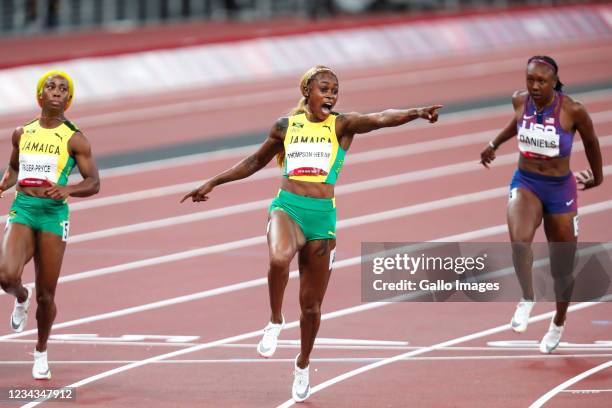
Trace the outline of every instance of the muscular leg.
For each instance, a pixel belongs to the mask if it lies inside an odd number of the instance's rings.
[[[273,210],[270,215],[268,230],[267,235],[270,263],[268,275],[268,283],[271,312],[270,322],[275,323],[282,323],[282,305],[284,293],[288,280],[290,263],[297,252],[305,243],[304,236],[299,226],[290,218],[288,214],[281,210]]]
[[[531,245],[535,233],[541,222],[543,214],[542,204],[536,195],[530,191],[519,187],[516,191],[516,196],[509,201],[507,211],[507,217],[508,227],[512,244],[513,258],[513,263],[523,294],[523,299],[534,300],[532,273],[533,255]]]
[[[0,285],[4,291],[15,296],[20,303],[24,302],[27,297],[27,290],[22,284],[21,278],[25,264],[30,261],[33,255],[35,246],[34,233],[31,228],[23,224],[15,223],[10,223],[4,237],[0,259]]]
[[[39,232],[36,236],[36,240],[37,250],[34,258],[35,262],[36,276],[36,288],[37,310],[36,314],[38,330],[38,341],[36,347],[37,351],[42,352],[47,349],[47,342],[57,311],[54,299],[56,287],[60,272],[66,244],[59,235],[48,232]]]
[[[320,324],[321,312],[321,306],[328,284],[331,273],[330,264],[330,252],[335,248],[336,242],[331,240],[320,240],[310,241],[300,250],[299,257],[300,281],[300,295],[299,295],[301,311],[300,321],[301,337],[301,352],[296,364],[300,368],[306,368],[309,364],[309,359]]]
[[[574,284],[574,278],[573,273],[576,249],[577,235],[574,230],[574,219],[576,212],[556,214],[546,214],[544,217],[544,226],[549,245],[550,265],[555,287],[556,305],[556,314],[554,318],[555,325],[560,326],[564,325],[566,317],[567,310],[569,306]]]

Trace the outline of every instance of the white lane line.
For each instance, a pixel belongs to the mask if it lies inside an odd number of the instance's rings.
[[[160,228],[173,227],[178,225],[237,214],[266,208],[270,202],[270,198],[247,203],[188,214],[131,224],[76,235],[69,238],[68,243],[75,243],[110,237]],[[336,196],[346,194],[426,180],[475,171],[484,170],[471,160],[463,162],[393,175],[342,185],[336,188]],[[495,162],[497,166],[509,164],[516,161],[516,153],[512,153],[498,156]],[[600,146],[604,147],[612,145],[612,135],[600,138]],[[581,151],[585,149],[581,143],[575,147],[575,151]]]
[[[346,166],[355,164],[400,157],[430,152],[438,152],[442,150],[483,143],[491,139],[499,129],[491,129],[475,133],[471,133],[423,142],[411,143],[390,148],[384,148],[357,153],[349,155],[345,163]],[[193,181],[153,188],[105,197],[91,199],[71,204],[71,211],[76,211],[110,205],[148,199],[187,192],[202,183],[201,179]],[[235,183],[246,183],[254,181],[279,177],[281,171],[276,167],[270,167],[262,170],[247,179],[240,180]],[[612,111],[602,111],[600,116],[593,115],[597,125],[608,122],[612,120]],[[578,142],[574,148],[575,152],[584,150],[582,143]],[[605,135],[599,139],[601,146],[608,146]],[[2,222],[6,221],[6,216],[2,216],[0,220]],[[501,155],[495,161],[500,162]],[[478,152],[475,152],[476,162]]]
[[[204,96],[198,99],[160,104],[129,109],[124,107],[120,111],[83,115],[77,121],[83,129],[101,126],[115,126],[125,122],[133,123],[135,119],[142,121],[187,114],[228,109],[250,108],[254,105],[297,100],[298,95],[294,87],[285,87],[262,91],[245,91],[235,95],[225,95],[208,98]],[[456,80],[517,71],[525,64],[524,58],[513,57],[488,61],[481,61],[456,65],[451,63],[447,66],[433,68],[421,67],[408,71],[385,73],[380,71],[374,81],[367,75],[342,81],[342,85],[345,94],[360,94],[372,89],[377,90],[395,88],[399,85],[419,85],[452,79]],[[609,47],[594,47],[559,51],[555,56],[564,60],[564,67],[584,64],[588,60],[590,64],[610,60]],[[14,128],[0,129],[0,140],[9,138]]]
[[[260,278],[225,286],[163,300],[126,308],[114,311],[54,324],[52,329],[56,330],[88,323],[115,318],[183,303],[220,295],[258,286],[262,286],[267,284],[267,278]],[[607,210],[612,209],[612,200],[594,204],[593,207],[586,206],[580,214],[585,215]],[[334,270],[356,265],[361,264],[361,256],[351,257],[334,263]],[[0,336],[0,340],[19,338],[37,333],[36,328],[18,333],[13,333]],[[490,227],[480,230],[472,231],[472,235],[477,236],[480,238],[486,236],[478,231],[493,231],[493,235],[498,234],[497,230]],[[293,279],[299,277],[299,271],[295,270],[290,272],[289,279]],[[454,236],[449,236],[440,238],[436,241],[446,242],[451,241]],[[369,303],[362,307],[368,308],[377,303]],[[510,272],[511,268],[505,268]],[[501,225],[498,227],[505,227],[505,225]],[[540,261],[534,261],[535,264]]]
[[[399,361],[416,356],[438,350],[441,347],[447,347],[496,334],[510,329],[508,323],[499,326],[442,342],[417,350],[404,353],[355,369],[332,378],[310,389],[313,395],[331,386],[348,379],[380,367]],[[567,312],[572,312],[601,304],[597,302],[583,302],[569,307]],[[552,317],[556,312],[552,311],[529,318],[530,323],[546,320]],[[292,399],[279,405],[277,408],[286,408],[296,404]],[[604,299],[612,298],[612,296],[608,296]]]
[[[217,160],[224,160],[241,158],[255,150],[259,143],[244,146],[171,158],[100,170],[100,174],[104,179],[140,173],[196,164],[207,163]],[[487,108],[472,109],[443,115],[444,120],[438,122],[438,126],[452,126],[459,123],[468,122],[484,116],[499,115],[503,114],[508,115],[508,108],[506,104]],[[359,136],[359,139],[411,132],[415,132],[424,127],[431,127],[431,124],[415,122],[406,127],[396,127],[383,129]],[[612,93],[609,89],[601,91],[592,91],[578,94],[576,95],[586,99],[591,103],[612,100]],[[490,132],[495,132],[499,129],[491,129]],[[438,140],[446,140],[450,138]]]
[[[166,339],[165,343],[179,345],[185,345],[189,341],[197,340],[200,336],[177,336],[155,335],[134,335],[130,334],[117,337],[101,337],[96,334],[86,334],[80,333],[78,334],[61,334],[51,335],[50,339],[63,342],[67,341],[72,342],[76,341],[91,344],[102,344],[129,343],[152,344],[157,344],[160,342],[145,342],[141,339]],[[335,338],[326,338],[322,337],[315,340],[315,345],[354,346],[375,346],[382,348],[393,346],[406,346],[410,343],[404,341],[371,340],[363,339]],[[299,345],[299,340],[280,340],[279,344]],[[13,342],[18,340],[9,340]],[[192,346],[197,343],[191,343]]]
[[[490,138],[494,130],[477,133],[473,133],[436,140],[441,144],[437,145],[431,141],[416,143],[410,143],[390,149],[387,148],[352,154],[345,164],[346,166],[389,158],[390,153],[394,158],[432,151],[438,151],[448,146],[452,148],[477,143],[482,143]],[[141,200],[145,200],[170,195],[177,195],[177,203],[179,199],[178,194],[186,192],[200,184],[201,180],[194,181],[119,194],[110,196],[90,199],[77,202],[70,205],[71,212],[89,209]],[[280,169],[276,167],[270,167],[261,170],[249,178],[237,181],[233,184],[247,183],[260,180],[280,177]],[[6,222],[7,215],[0,216],[0,222]]]
[[[250,246],[266,242],[266,237],[262,235],[249,238],[161,256],[139,260],[107,267],[99,268],[59,277],[58,283],[62,283],[90,278],[165,263],[173,262]],[[507,187],[498,188],[422,203],[339,221],[337,225],[338,229],[402,217],[480,201],[503,196],[507,193]],[[505,224],[460,234],[443,238],[449,241],[461,241],[475,239],[479,237],[503,233],[506,229]],[[240,211],[246,208],[251,208],[269,204],[267,199],[262,201],[235,206],[208,212],[211,217],[219,212]],[[609,209],[609,202],[602,202],[583,207],[579,210],[582,215],[594,210],[603,211]],[[612,174],[612,165],[604,167],[604,174]],[[6,294],[4,291],[0,291],[0,295]],[[26,286],[33,286],[29,282]],[[153,221],[154,227],[157,222]],[[199,214],[194,215],[195,219]]]
[[[487,200],[505,196],[508,192],[506,186],[472,193],[464,194],[393,209],[376,213],[359,216],[338,221],[337,230],[404,217]],[[94,269],[65,276],[59,278],[59,283],[74,281],[143,267],[187,259],[265,243],[266,239],[265,234],[260,236],[179,252],[102,268]],[[453,238],[462,238],[472,239],[474,232],[470,232],[451,237],[453,241],[459,241]],[[483,233],[497,233],[505,227],[497,226],[490,230]],[[609,208],[610,201],[598,203],[604,211]],[[604,174],[612,174],[612,165],[604,167]],[[591,210],[591,206],[586,206],[580,209],[580,213],[584,214]],[[268,199],[258,203],[267,205]],[[478,230],[478,235],[484,232]]]
[[[412,361],[482,361],[490,360],[494,361],[505,360],[556,360],[582,358],[607,358],[612,357],[612,354],[538,355],[517,355],[513,356],[503,355],[471,356],[443,356],[409,357],[399,360]],[[253,358],[229,358],[227,359],[181,359],[156,361],[150,364],[163,364],[167,365],[180,364],[191,364],[195,365],[206,364],[240,364],[249,363],[263,365],[261,364],[282,363],[284,364],[293,362],[295,358],[288,358],[284,359],[280,358],[271,359]],[[91,364],[102,365],[131,364],[140,360],[50,360],[49,365],[87,365]],[[362,363],[382,361],[387,357],[345,357],[343,358],[311,358],[310,361],[317,364],[334,363],[332,364],[345,363]],[[0,362],[0,366],[25,365],[32,365],[32,360],[16,360],[14,361],[4,361]],[[562,392],[585,393],[589,391],[608,392],[612,390],[568,390]]]
[[[591,375],[603,370],[609,367],[612,367],[612,360],[611,360],[590,369],[576,376],[569,379],[546,393],[533,403],[531,404],[529,408],[540,408],[548,401],[561,391]]]
[[[490,129],[490,130],[416,143],[409,143],[404,145],[352,154],[347,160],[346,165],[369,162],[375,160],[406,156],[481,143],[491,138],[499,129]],[[153,198],[185,192],[199,184],[200,181],[188,182],[111,196],[91,199],[71,204],[71,211],[76,211],[109,205]],[[238,182],[238,183],[278,177],[280,171],[276,168],[269,168],[261,171],[249,178]],[[592,115],[594,122],[609,122],[612,118],[612,111],[600,111]],[[252,151],[254,147],[236,149],[242,154]],[[401,132],[406,130],[395,128],[388,132]],[[0,222],[4,222],[7,216],[1,216]],[[215,152],[206,155],[217,156]],[[149,166],[148,163],[142,166]],[[382,131],[378,133],[386,133]]]
[[[69,238],[69,242],[74,243],[82,242],[125,234],[178,225],[233,215],[266,208],[270,202],[270,198],[246,203],[194,213],[154,220],[80,234]],[[473,161],[461,163],[418,171],[413,171],[386,177],[347,184],[336,188],[336,195],[351,193],[418,181],[476,170],[478,168]],[[506,164],[507,159],[516,160],[515,154],[499,158],[499,164]]]
[[[421,153],[436,152],[447,149],[483,143],[491,139],[499,129],[492,129],[475,133],[471,133],[423,142],[411,143],[390,148],[383,148],[349,155],[345,165],[349,165],[387,159],[413,155]],[[186,192],[202,183],[200,179],[194,181],[142,190],[104,197],[89,199],[70,204],[71,212],[90,209],[142,200],[146,200],[171,195],[178,195]],[[451,165],[436,167],[440,174],[431,176],[433,177],[445,175],[447,171],[470,171],[480,167],[472,165],[477,161],[477,155],[475,160]],[[249,178],[238,181],[234,183],[246,183],[254,181],[279,177],[281,171],[275,167],[263,169]],[[599,124],[608,122],[612,120],[612,110],[598,112],[592,115],[593,120]],[[497,156],[496,164],[506,164],[510,157],[516,159],[516,153]],[[609,135],[600,138],[600,145],[604,147],[610,145]],[[575,152],[584,150],[582,143],[577,142],[574,148]],[[336,192],[348,191],[348,185],[337,187]],[[428,170],[423,170],[417,173],[426,178]],[[0,223],[5,222],[8,217],[3,214],[0,218]],[[253,150],[254,146],[249,148],[239,148],[244,152]],[[384,178],[376,180],[376,183],[385,183]],[[185,215],[185,220],[189,221],[189,215]],[[374,180],[369,183],[374,186]],[[398,131],[396,127],[393,131]]]
[[[217,160],[238,159],[253,151],[259,144],[245,146],[171,158],[101,170],[100,174],[104,179],[150,171],[156,171],[171,168],[211,162]],[[511,113],[507,104],[484,108],[472,109],[448,114],[444,113],[437,126],[452,126],[482,118],[502,115],[510,117]],[[430,127],[430,124],[418,121],[412,123],[407,127],[387,128],[359,136],[359,139],[384,136],[396,133],[409,133],[417,132],[420,128]],[[588,104],[612,100],[612,93],[609,89],[575,94],[574,96]],[[592,112],[591,116],[593,121],[608,120],[604,112]],[[495,133],[500,129],[493,129],[489,131]]]
[[[612,389],[585,389],[579,390],[575,389],[573,390],[563,390],[559,391],[562,393],[583,394],[597,394],[601,393],[612,392]]]
[[[328,338],[323,337],[314,339],[317,346],[327,345],[342,346],[378,346],[383,348],[391,346],[406,346],[410,343],[406,341],[373,340],[363,339],[337,338]],[[298,346],[300,345],[299,340],[279,340],[278,344],[286,344]]]
[[[260,286],[267,284],[267,278],[260,278],[186,295],[114,311],[52,325],[54,330],[66,327],[70,327],[92,322],[109,319],[191,301],[224,294],[244,289]],[[64,277],[60,277],[59,281],[64,282],[84,279],[96,276],[119,272],[139,267],[153,260],[152,265],[156,265],[160,262],[159,257],[130,263],[69,275]],[[484,228],[466,233],[438,238],[433,242],[444,242],[455,241],[457,237],[473,239],[481,238],[505,232],[507,228],[505,223],[497,226]],[[612,199],[586,206],[581,209],[582,216],[612,209]],[[361,262],[361,256],[341,260],[334,264],[334,270],[355,265]],[[0,336],[0,340],[23,337],[37,332],[34,329]],[[292,271],[289,275],[290,280],[299,276],[299,271]],[[169,259],[161,259],[166,262],[173,262],[175,254]],[[219,245],[208,247],[208,250],[218,249]],[[255,237],[263,243],[266,237]],[[185,252],[178,255],[186,256]],[[399,216],[404,216],[403,211]],[[194,251],[185,251],[190,253]],[[242,241],[234,241],[239,243]]]
[[[453,148],[485,142],[491,138],[496,129],[486,131],[455,136],[432,141],[409,143],[389,149],[389,148],[378,149],[349,155],[344,166],[349,166],[355,164],[387,159],[391,157],[400,157],[441,150],[447,148]],[[91,199],[71,204],[71,211],[76,211],[129,202],[177,194],[186,192],[200,184],[203,180],[194,180],[194,181],[137,191],[105,197]],[[280,177],[280,169],[276,167],[269,167],[261,170],[249,178],[241,180],[234,183],[248,183],[254,181]],[[6,220],[6,215],[0,219],[1,223]]]
[[[500,341],[493,341],[487,342],[487,346],[497,349],[503,348],[504,349],[521,349],[526,347],[533,348],[539,348],[539,340],[502,340]],[[612,349],[612,341],[606,340],[600,340],[589,344],[576,343],[560,342],[557,349],[581,349],[585,350],[600,349]]]
[[[86,279],[151,266],[174,262],[207,255],[229,251],[265,243],[266,235],[259,235],[254,237],[183,251],[155,257],[138,260],[116,265],[94,269],[62,276],[58,280],[58,284]],[[500,187],[492,189],[441,199],[380,212],[342,220],[337,222],[337,230],[370,223],[375,223],[386,220],[418,214],[499,197],[507,195],[507,187]],[[27,283],[26,286],[33,286],[33,283]],[[6,294],[4,291],[0,291],[0,295]]]
[[[125,263],[62,276],[58,279],[58,283],[62,283],[115,273],[155,265],[178,261],[232,250],[265,243],[266,239],[265,234],[253,237],[199,248]],[[381,212],[338,221],[337,229],[371,223],[375,223],[381,220],[385,220],[432,211],[459,205],[481,201],[502,196],[508,193],[506,186],[493,189],[455,196]],[[0,295],[5,294],[4,290],[0,291]],[[25,285],[32,286],[33,282]]]
[[[78,340],[56,339],[53,334],[48,341],[49,344],[60,345],[80,345],[119,346],[160,347],[167,347],[178,348],[198,345],[203,343],[197,342],[180,342],[182,343],[143,341],[118,341]],[[494,345],[486,347],[442,347],[437,350],[441,351],[467,351],[498,352],[502,350],[507,353],[510,352],[518,352],[539,350],[539,340],[527,340],[525,346],[521,347],[516,346],[508,347],[495,347]],[[362,345],[349,345],[345,344],[339,345],[322,344],[318,343],[316,338],[315,342],[318,349],[337,350],[374,350],[378,351],[387,350],[417,350],[423,348],[422,346],[380,345],[374,345],[370,346]],[[561,343],[557,350],[581,352],[608,352],[612,351],[612,347],[599,346],[592,344],[571,346],[571,343]],[[278,348],[291,349],[300,349],[300,340],[281,340],[278,341]],[[13,344],[35,344],[37,339],[0,339],[0,343]],[[253,349],[258,345],[255,343],[236,343],[218,346],[222,348],[236,348]],[[496,343],[494,342],[488,342],[487,344]]]
[[[260,278],[205,291],[146,304],[61,323],[54,324],[53,329],[55,330],[66,327],[70,327],[95,321],[103,320],[191,301],[267,284],[267,278]],[[171,262],[193,256],[199,256],[199,252],[224,251],[232,245],[221,244],[213,246],[179,253],[164,257],[153,258],[105,268],[98,269],[61,277],[59,281],[64,282],[88,278],[166,262]],[[503,233],[506,229],[506,225],[502,224],[495,227],[490,227],[466,233],[439,238],[435,241],[455,241],[457,237],[473,239]],[[610,200],[583,207],[580,211],[582,215],[605,211],[612,208],[612,200]],[[337,262],[333,267],[337,269],[358,264],[362,258],[358,256]],[[241,245],[246,246],[265,242],[265,236],[232,242],[233,246]],[[22,337],[37,332],[33,329],[26,331],[0,336],[0,340]],[[447,205],[456,205],[456,200],[447,199],[438,201]],[[427,211],[429,206],[420,204],[415,207]],[[293,271],[289,274],[291,279],[298,276],[298,271]],[[368,216],[363,216],[364,221],[379,221]],[[399,212],[399,216],[406,216],[409,212],[405,210]],[[388,220],[390,216],[388,211],[382,216]],[[505,195],[506,188],[499,189]],[[339,221],[338,229],[340,225],[344,221]],[[350,221],[355,219],[343,220]]]
[[[114,375],[142,366],[160,361],[203,350],[212,348],[223,344],[232,343],[260,336],[263,330],[256,330],[250,332],[206,343],[192,347],[155,356],[106,371],[83,379],[67,386],[77,388]],[[434,350],[436,346],[448,346],[493,334],[509,329],[509,325],[505,324],[494,328],[474,333],[470,335],[450,340],[431,347],[399,355],[400,358],[408,357],[425,353]],[[321,320],[327,320],[382,307],[391,304],[383,302],[374,302],[340,310],[322,315]],[[594,306],[599,303],[589,302],[577,304],[569,307],[568,312],[572,312],[578,310]],[[554,312],[550,312],[532,317],[528,321],[534,322],[550,318]],[[286,329],[295,328],[299,326],[299,321],[292,321],[285,325]],[[30,408],[38,405],[42,401],[36,401],[23,406],[25,408]],[[384,360],[365,367],[385,365],[389,359]],[[313,387],[313,393],[316,392]]]

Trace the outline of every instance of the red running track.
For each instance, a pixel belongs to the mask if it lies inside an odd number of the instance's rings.
[[[57,295],[58,316],[49,350],[53,379],[47,384],[30,380],[31,351],[35,341],[34,318],[22,335],[11,335],[7,326],[0,330],[0,388],[78,385],[77,402],[84,406],[277,406],[290,398],[292,360],[297,353],[299,333],[295,324],[299,316],[296,279],[290,279],[283,312],[290,326],[281,334],[282,346],[272,360],[257,359],[254,346],[268,317],[265,240],[266,204],[277,189],[279,174],[272,168],[247,181],[218,188],[205,205],[178,204],[179,197],[198,181],[234,163],[240,155],[230,153],[195,164],[169,164],[152,169],[134,168],[122,176],[106,176],[100,196],[73,202],[72,234]],[[563,344],[553,356],[541,356],[535,347],[548,325],[548,317],[532,323],[527,333],[519,337],[506,328],[515,304],[505,303],[422,303],[370,304],[360,302],[360,242],[449,240],[508,241],[504,228],[507,184],[515,166],[515,147],[503,146],[491,171],[484,170],[477,164],[480,148],[509,119],[506,111],[451,114],[432,127],[415,124],[358,138],[350,152],[338,189],[338,258],[324,305],[320,339],[336,339],[339,343],[317,345],[312,356],[311,382],[317,391],[305,405],[318,407],[347,406],[388,406],[525,407],[570,378],[611,360],[610,303],[581,306],[570,314]],[[484,73],[471,79],[437,78],[435,82],[385,85],[378,89],[373,75],[403,73],[400,67],[386,67],[372,73],[354,72],[345,76],[363,79],[344,89],[341,110],[366,110],[417,103],[418,98],[459,101],[470,98],[507,94],[520,85],[522,64],[501,73]],[[582,241],[610,241],[611,189],[609,183],[580,195]],[[564,81],[573,83],[610,79],[605,67],[609,44],[566,50],[560,64]],[[547,407],[609,406],[610,368],[599,371],[553,396]],[[612,91],[581,95],[592,115],[602,143],[605,166],[610,166],[612,127]],[[240,112],[258,118],[248,125],[260,131],[285,109],[294,96],[287,96],[264,106],[252,105]],[[152,119],[134,125],[132,146],[163,143],[168,134]],[[200,129],[230,133],[242,130],[238,121],[210,122],[200,110],[182,115],[182,123],[200,123]],[[99,140],[114,127],[91,127],[96,151],[117,152],[124,148],[119,139]],[[321,384],[378,361],[395,361],[320,389]],[[454,64],[473,64],[473,70],[501,63],[505,57],[494,55]],[[572,166],[576,170],[586,167],[584,154],[576,143]],[[274,92],[296,94],[283,82],[269,85]],[[0,309],[10,313],[12,298],[0,294]],[[234,113],[232,104],[218,107],[218,118]],[[552,311],[553,304],[538,304],[534,316]],[[571,59],[577,54],[593,55],[596,62]],[[24,282],[33,282],[31,265],[24,272]],[[105,107],[107,113],[119,113],[122,104]],[[172,95],[167,100],[187,100],[194,95]],[[454,62],[445,61],[437,68],[450,70]],[[78,114],[97,115],[86,106]],[[266,91],[251,85],[244,92]],[[7,199],[1,201],[4,214],[10,203]],[[370,340],[361,346],[354,340]]]

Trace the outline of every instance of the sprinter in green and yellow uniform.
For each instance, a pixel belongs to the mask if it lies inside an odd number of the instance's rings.
[[[336,74],[329,67],[315,66],[306,72],[300,82],[301,101],[288,117],[280,118],[272,128],[266,140],[256,152],[228,170],[216,176],[183,197],[182,201],[191,198],[193,202],[206,201],[213,188],[221,184],[248,177],[264,167],[276,155],[284,174],[278,194],[269,207],[269,219],[267,235],[270,258],[268,278],[271,309],[271,317],[257,348],[259,355],[269,358],[276,350],[278,336],[285,322],[281,312],[284,291],[288,280],[290,263],[295,255],[299,253],[300,283],[300,307],[301,351],[295,361],[292,397],[297,402],[303,401],[310,395],[309,372],[309,358],[320,323],[321,305],[328,283],[335,255],[336,237],[336,209],[334,197],[334,188],[346,154],[355,135],[386,127],[398,126],[418,118],[436,122],[441,105],[403,110],[392,109],[370,114],[349,113],[341,114],[332,111],[338,99],[339,86]]]
[[[10,209],[0,259],[0,284],[3,290],[16,297],[10,321],[11,327],[15,332],[22,332],[27,324],[28,308],[32,295],[32,288],[23,286],[21,278],[24,266],[33,258],[35,263],[38,339],[34,353],[34,363],[32,374],[35,379],[51,379],[51,374],[47,361],[47,341],[57,312],[54,298],[69,231],[68,197],[86,197],[99,192],[99,176],[88,141],[78,128],[63,115],[73,101],[74,87],[72,79],[65,72],[54,70],[44,74],[38,81],[36,97],[42,109],[40,117],[16,129],[11,137],[13,146],[8,167],[0,181],[0,194],[16,184],[15,199]],[[84,180],[74,185],[68,185],[68,176],[76,164]]]

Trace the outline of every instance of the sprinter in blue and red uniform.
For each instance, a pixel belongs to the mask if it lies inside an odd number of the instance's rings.
[[[523,292],[523,297],[518,304],[511,322],[511,328],[518,333],[526,331],[530,313],[535,303],[532,279],[533,254],[530,246],[537,228],[544,220],[544,227],[550,250],[551,271],[555,282],[556,312],[545,335],[540,344],[540,352],[549,354],[558,346],[563,331],[574,282],[572,274],[578,231],[577,200],[577,183],[585,190],[599,185],[603,182],[602,159],[599,145],[593,126],[592,121],[583,104],[563,93],[556,62],[549,56],[534,56],[528,60],[526,74],[527,91],[516,91],[512,98],[514,114],[510,122],[481,153],[481,162],[486,168],[495,158],[495,151],[503,143],[517,135],[520,154],[518,166],[511,183],[507,215],[508,226],[512,245],[514,266]],[[576,129],[581,136],[590,168],[574,177],[569,166],[573,137]]]

